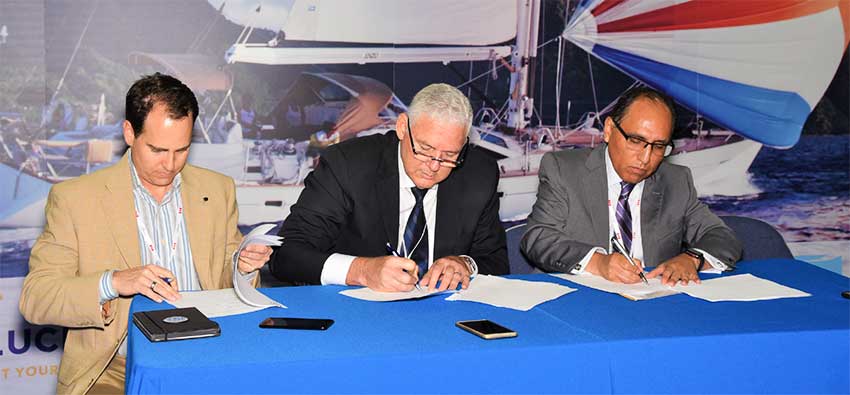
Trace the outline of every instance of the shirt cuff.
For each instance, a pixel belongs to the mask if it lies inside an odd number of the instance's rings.
[[[580,274],[584,272],[592,257],[594,253],[599,253],[607,256],[607,251],[601,247],[594,247],[586,254],[584,258],[569,271],[570,274]]]
[[[356,258],[355,256],[335,253],[329,256],[324,263],[320,278],[320,280],[322,285],[346,285],[346,278],[351,265]]]
[[[110,271],[105,271],[101,277],[99,285],[99,302],[101,306],[111,300],[119,297],[118,293],[114,288],[112,284],[113,272],[114,274],[115,270],[108,270]]]
[[[470,275],[470,278],[474,278],[479,273],[477,264],[472,257],[465,255],[460,255],[460,257],[463,257],[469,259],[465,261],[469,264]]]
[[[703,256],[706,262],[709,263],[710,267],[702,268],[704,269],[699,272],[704,273],[715,274],[719,274],[723,271],[728,269],[728,266],[724,263],[710,254],[703,250],[694,248],[694,250],[698,251],[703,254]]]

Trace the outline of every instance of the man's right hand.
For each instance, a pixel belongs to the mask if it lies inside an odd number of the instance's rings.
[[[418,281],[415,271],[417,267],[415,262],[406,258],[391,256],[383,256],[379,257],[357,257],[352,263],[347,274],[346,285],[361,285],[380,292],[404,292],[412,290]]]
[[[169,301],[174,301],[180,298],[177,283],[174,275],[168,270],[153,264],[113,272],[112,282],[113,288],[122,296],[130,296],[138,294],[142,294],[158,303],[162,302],[164,298]]]
[[[604,254],[594,253],[588,265],[586,270],[593,274],[601,276],[610,281],[622,283],[636,283],[641,281],[639,274],[642,270],[642,262],[638,259],[633,259],[638,266],[631,265],[623,254],[615,253],[607,255]]]

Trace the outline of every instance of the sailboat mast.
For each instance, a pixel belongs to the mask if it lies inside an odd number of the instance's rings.
[[[516,44],[511,57],[511,78],[508,111],[508,126],[519,130],[526,127],[533,113],[533,98],[529,93],[529,82],[530,71],[534,66],[534,60],[536,56],[540,14],[540,0],[517,0],[517,31]]]

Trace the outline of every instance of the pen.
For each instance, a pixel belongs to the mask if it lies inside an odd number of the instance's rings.
[[[616,237],[617,236],[612,236],[611,241],[613,249],[617,252],[623,255],[632,266],[639,267],[626,252],[624,248]],[[648,285],[648,282],[644,274],[642,268],[639,274],[640,278],[642,279],[644,283]]]
[[[391,245],[388,241],[386,245],[386,247],[387,253],[396,257],[402,257],[402,255],[397,252]],[[411,273],[416,279],[417,277],[417,282],[414,287],[418,290],[422,290],[418,282],[418,265],[413,269],[415,270]]]

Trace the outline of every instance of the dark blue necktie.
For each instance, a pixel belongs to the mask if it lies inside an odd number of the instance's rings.
[[[404,240],[405,252],[419,267],[419,275],[420,279],[427,271],[428,267],[428,237],[425,233],[426,223],[423,201],[428,190],[414,187],[411,190],[415,198],[415,204],[408,218],[404,233]]]
[[[620,228],[622,240],[627,253],[631,255],[632,236],[632,219],[628,199],[635,185],[622,181],[621,184],[622,189],[617,204],[615,217]]]

